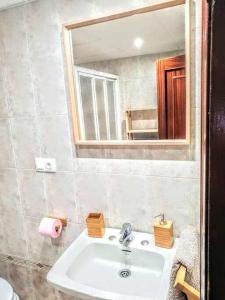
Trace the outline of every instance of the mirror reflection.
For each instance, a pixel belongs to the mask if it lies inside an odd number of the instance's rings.
[[[171,7],[87,26],[77,28],[72,30],[72,38],[74,69],[74,78],[76,85],[76,96],[80,136],[80,140],[142,140],[165,139],[185,139],[186,135],[186,84],[185,61],[185,4]]]

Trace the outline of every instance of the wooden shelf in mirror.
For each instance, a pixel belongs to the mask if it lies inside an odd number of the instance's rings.
[[[136,108],[126,109],[125,113],[126,123],[126,129],[127,139],[130,140],[135,140],[134,135],[137,134],[146,134],[144,133],[154,134],[158,133],[157,118],[157,108],[155,107],[145,107],[141,108]],[[138,123],[139,121],[138,127],[134,128],[134,122]]]
[[[152,128],[154,129],[138,129],[134,130],[136,129],[132,130],[127,131],[130,133],[157,133],[158,131],[158,129],[156,128]]]
[[[157,107],[149,106],[150,107],[136,108],[126,109],[126,111],[137,112],[135,111],[139,112],[137,111],[153,110],[157,110]]]

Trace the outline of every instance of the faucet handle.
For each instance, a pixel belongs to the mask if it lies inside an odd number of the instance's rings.
[[[122,228],[120,232],[122,234],[124,234],[126,232],[131,232],[132,231],[132,227],[130,223],[124,223],[122,226]]]
[[[165,217],[164,213],[162,213],[158,215],[153,218],[157,218],[160,217],[160,225],[164,225],[168,222],[165,221]]]

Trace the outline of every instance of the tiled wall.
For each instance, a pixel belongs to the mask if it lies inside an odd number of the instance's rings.
[[[65,22],[104,15],[157,2],[152,0],[115,0],[111,1],[95,0],[40,0],[26,5],[0,12],[0,172],[0,253],[14,258],[0,263],[0,276],[7,277],[22,297],[22,300],[68,299],[46,285],[44,272],[34,264],[39,263],[51,265],[62,252],[84,227],[84,219],[88,211],[100,210],[104,212],[109,226],[120,227],[123,222],[130,221],[137,230],[151,231],[152,218],[156,213],[163,212],[174,221],[177,234],[189,224],[199,224],[199,120],[200,114],[199,89],[193,89],[192,110],[192,120],[194,125],[192,129],[192,145],[188,148],[162,148],[156,147],[151,149],[129,148],[107,148],[100,150],[90,148],[74,149],[70,127],[70,115],[68,111],[68,99],[66,94],[62,48],[60,36],[61,24]],[[59,240],[52,241],[37,234],[37,228],[41,217],[50,214],[65,214],[71,219],[70,224]],[[56,157],[58,170],[57,174],[41,174],[35,172],[34,157]],[[196,56],[196,74],[199,74],[199,52]],[[99,158],[81,158],[82,156]],[[127,159],[117,160],[114,157]],[[201,79],[197,76],[196,83]],[[195,37],[199,40],[199,34]]]
[[[184,51],[180,50],[181,51],[175,51],[145,55],[102,61],[85,63],[86,64],[80,64],[80,66],[99,71],[112,74],[119,76],[120,98],[121,108],[123,112],[127,108],[144,108],[150,106],[157,107],[157,91],[156,68],[156,60],[184,54]],[[75,47],[74,51],[77,49]]]
[[[128,109],[141,109],[149,107],[157,107],[157,90],[156,67],[157,60],[165,58],[172,57],[184,54],[184,49],[179,51],[174,51],[128,57],[116,59],[78,64],[79,66],[94,70],[119,76],[119,115],[119,119],[121,122],[122,139],[127,139],[125,112]],[[137,129],[149,127],[158,127],[157,123],[157,110],[151,113],[150,119],[155,121],[154,125],[146,123],[146,116],[132,123],[132,128]],[[159,135],[154,133],[149,135],[151,139],[157,139]],[[138,138],[142,139],[146,139],[146,134],[142,135],[138,134]],[[74,52],[76,51],[76,47],[74,44]],[[91,129],[93,128],[93,124],[91,122]],[[73,33],[76,35],[76,28]]]

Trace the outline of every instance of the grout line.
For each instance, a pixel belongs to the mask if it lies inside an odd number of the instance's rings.
[[[132,177],[152,177],[159,178],[178,179],[200,179],[200,175],[195,177],[193,176],[169,176],[154,174],[131,174],[128,172],[115,172],[95,171],[89,170],[91,171],[57,171],[58,174],[74,174],[75,177],[78,174],[88,174],[92,175],[97,174],[114,175]],[[36,172],[36,169],[31,169],[19,168],[16,170],[22,171],[31,171]],[[0,168],[0,172],[2,170],[15,170],[17,169],[15,168]],[[56,174],[54,173],[45,173],[44,171],[43,175],[46,174]]]

